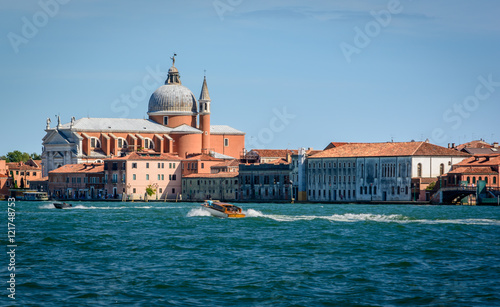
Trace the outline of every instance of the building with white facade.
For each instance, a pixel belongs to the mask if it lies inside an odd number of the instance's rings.
[[[307,158],[307,200],[312,201],[323,201],[327,202],[346,201],[400,201],[425,200],[425,192],[421,193],[420,189],[416,189],[417,185],[421,189],[420,182],[436,181],[439,176],[451,170],[452,165],[461,161],[471,155],[424,142],[390,142],[388,143],[353,143],[325,150]]]

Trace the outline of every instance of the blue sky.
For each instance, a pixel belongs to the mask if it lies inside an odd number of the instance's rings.
[[[64,0],[16,1],[0,0],[1,58],[0,82],[2,111],[0,155],[16,149],[40,153],[47,118],[51,118],[53,127],[59,113],[63,123],[69,122],[72,116],[145,118],[150,94],[163,83],[174,52],[178,54],[176,62],[183,84],[199,97],[205,69],[212,102],[212,123],[229,125],[247,133],[247,148],[294,148],[303,147],[324,148],[330,141],[364,142],[403,141],[430,139],[434,144],[460,143],[481,138],[489,142],[500,140],[499,118],[500,110],[500,2],[492,0],[470,1],[393,0],[385,1],[270,1],[252,0],[162,1]]]

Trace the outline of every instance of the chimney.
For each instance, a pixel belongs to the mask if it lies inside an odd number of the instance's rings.
[[[494,142],[493,145],[494,148],[498,148],[499,147],[499,143],[498,142]]]
[[[448,147],[450,150],[451,147],[451,143],[448,143]]]
[[[455,148],[455,143],[452,143],[452,148]]]

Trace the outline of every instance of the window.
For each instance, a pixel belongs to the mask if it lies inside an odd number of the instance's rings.
[[[175,194],[175,188],[172,188],[172,193]]]
[[[168,116],[164,116],[163,119],[163,125],[168,125]]]
[[[229,146],[229,139],[228,138],[224,138],[224,146],[227,147]]]
[[[122,183],[126,182],[125,181],[125,174],[122,174]]]
[[[362,196],[363,192],[363,187],[360,187],[360,193]]]
[[[117,177],[118,175],[117,174],[113,174],[112,177],[112,183],[116,184],[118,180]]]
[[[146,168],[149,168],[149,163],[146,163]]]
[[[493,184],[496,184],[497,182],[497,177],[493,177]]]
[[[144,148],[150,149],[154,149],[154,143],[151,139],[147,138],[145,138],[144,141]]]
[[[98,139],[94,137],[92,137],[91,140],[91,147],[94,148],[99,148],[101,147],[99,139]]]
[[[373,188],[373,194],[377,194],[377,189],[375,185]]]
[[[476,183],[476,177],[473,177],[473,181],[471,182]]]
[[[418,163],[417,168],[417,177],[422,177],[422,164],[420,163]]]
[[[127,147],[127,143],[125,139],[121,138],[118,138],[117,142],[118,148],[125,148]]]
[[[159,193],[162,193],[162,188],[159,188]]]
[[[159,173],[157,176],[158,180],[161,180],[161,175]]]
[[[136,193],[136,188],[133,188],[133,193]]]
[[[134,168],[132,169],[137,168],[137,163],[132,163],[132,168]]]
[[[161,175],[161,180],[164,180],[164,174]]]
[[[136,180],[136,174],[133,174],[133,180]]]
[[[440,175],[443,175],[444,173],[444,165],[442,162],[440,165]]]
[[[203,170],[204,167],[204,163],[201,163],[201,167]]]
[[[146,174],[146,180],[149,180],[149,174]]]

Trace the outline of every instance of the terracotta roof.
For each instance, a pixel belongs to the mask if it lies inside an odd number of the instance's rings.
[[[217,167],[223,167],[232,166],[236,167],[241,163],[237,160],[227,160],[223,162],[212,166],[212,168]]]
[[[122,157],[116,157],[108,159],[105,159],[105,161],[112,160],[123,160],[121,161],[128,160],[182,160],[180,157],[166,153],[162,154],[138,153],[134,152],[129,155]]]
[[[456,146],[457,149],[460,150],[464,148],[492,148],[493,146],[486,142],[482,140],[476,140]]]
[[[286,159],[281,158],[277,159],[276,159],[262,164],[276,164],[274,165],[283,164],[289,164],[291,163],[286,160]]]
[[[339,147],[350,143],[347,142],[332,142],[330,143],[326,146],[324,150],[328,150],[327,149]]]
[[[95,173],[104,172],[104,164],[100,163],[83,163],[81,164],[68,164],[60,167],[60,168],[50,171],[49,174],[71,173]]]
[[[488,155],[484,156],[476,156],[470,157],[454,165],[463,166],[496,166],[500,165],[500,155],[493,156],[491,155]]]
[[[193,160],[210,161],[223,161],[222,159],[218,159],[206,154],[196,154],[192,155],[188,155],[188,158],[182,160]]]
[[[260,157],[266,157],[271,158],[269,157],[282,158],[286,158],[287,154],[297,155],[298,154],[298,150],[278,149],[253,149],[249,152],[254,152],[258,153]]]
[[[37,167],[25,164],[24,162],[10,162],[5,164],[9,170],[41,170],[41,167]]]
[[[498,172],[496,172],[490,167],[459,167],[447,173],[450,174],[498,174]]]
[[[239,172],[221,172],[217,173],[207,173],[191,174],[183,176],[183,178],[231,178],[238,177]]]
[[[413,156],[452,156],[469,157],[470,155],[465,153],[424,142],[387,142],[385,143],[352,143],[344,145],[340,147],[332,148],[311,156],[310,158],[348,157],[378,157]]]

